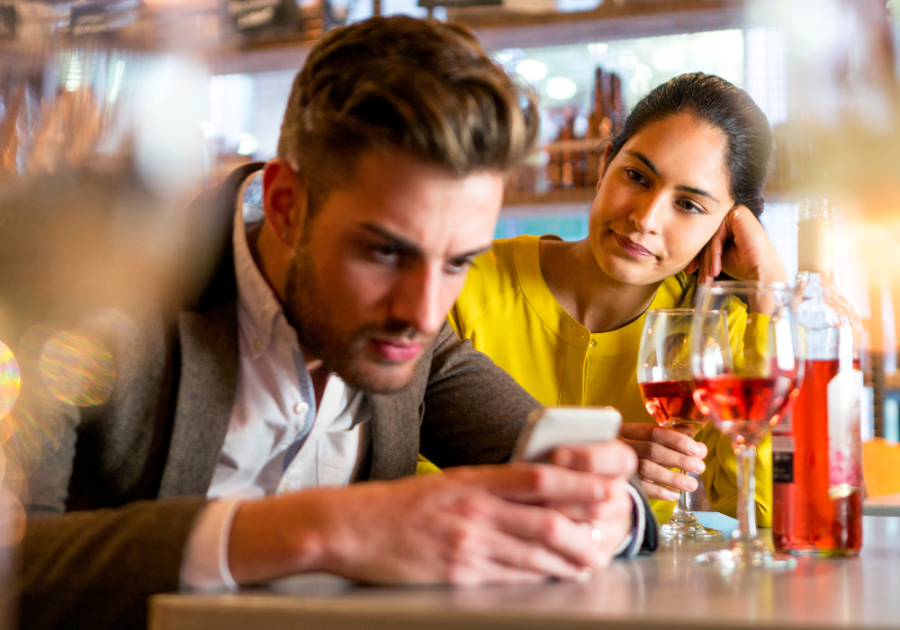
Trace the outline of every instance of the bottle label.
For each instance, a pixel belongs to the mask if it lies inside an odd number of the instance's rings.
[[[861,399],[863,384],[863,375],[861,371],[852,369],[839,372],[829,383],[827,389],[828,421],[829,489],[829,496],[833,500],[848,496],[861,488],[861,434]]]
[[[794,436],[790,435],[772,435],[773,483],[794,483],[794,463],[795,441]]]

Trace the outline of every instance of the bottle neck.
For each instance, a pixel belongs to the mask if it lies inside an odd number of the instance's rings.
[[[834,268],[834,232],[833,223],[829,221],[813,220],[806,220],[798,222],[798,272],[813,272],[832,276]]]

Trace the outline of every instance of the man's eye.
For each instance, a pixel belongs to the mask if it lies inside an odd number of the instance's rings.
[[[395,258],[400,252],[399,248],[393,244],[374,245],[371,249],[376,256],[382,258]]]
[[[459,273],[465,271],[472,263],[472,258],[468,257],[463,257],[465,258],[454,259],[447,262],[447,270],[451,273]]]

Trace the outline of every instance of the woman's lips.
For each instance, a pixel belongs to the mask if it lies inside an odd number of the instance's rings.
[[[409,361],[415,358],[420,352],[423,346],[423,343],[415,343],[399,344],[384,340],[370,339],[371,343],[378,354],[383,358],[392,362],[401,363]]]
[[[654,254],[645,248],[626,237],[614,233],[615,238],[619,244],[621,248],[631,255],[641,257],[654,257]]]

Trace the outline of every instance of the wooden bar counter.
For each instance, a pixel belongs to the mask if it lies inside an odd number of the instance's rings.
[[[363,629],[368,630],[567,630],[601,628],[613,630],[771,628],[830,630],[839,628],[900,629],[900,516],[865,516],[864,521],[864,548],[859,558],[827,559],[799,558],[797,569],[777,574],[751,570],[723,574],[712,568],[693,565],[693,557],[701,551],[722,546],[722,542],[663,547],[656,555],[621,561],[583,583],[549,583],[537,586],[461,588],[439,587],[364,587],[325,575],[302,576],[231,594],[167,594],[150,599],[150,630],[214,629],[301,630]]]

